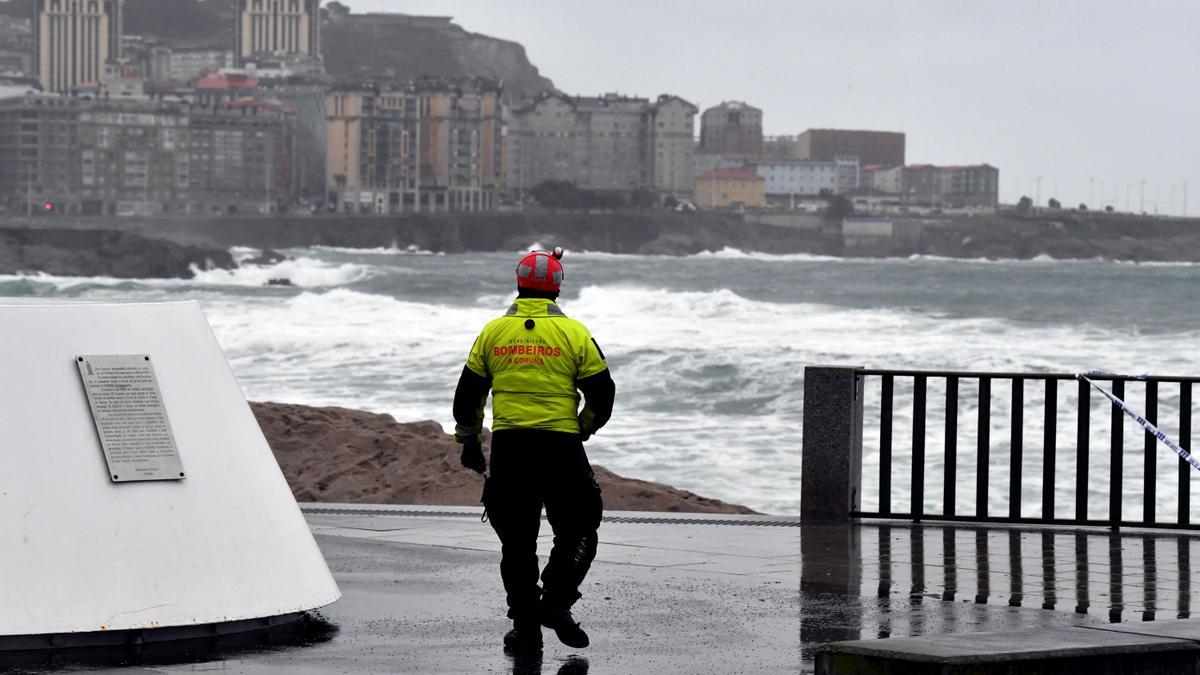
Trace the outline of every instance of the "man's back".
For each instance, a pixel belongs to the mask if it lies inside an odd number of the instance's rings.
[[[493,395],[493,430],[526,429],[580,433],[578,418],[579,394],[576,383],[607,370],[603,357],[584,324],[566,316],[553,301],[541,298],[518,298],[504,315],[487,324],[474,345],[466,366],[479,377],[490,378]]]

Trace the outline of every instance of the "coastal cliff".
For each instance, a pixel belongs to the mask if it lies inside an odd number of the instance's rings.
[[[251,403],[252,409],[298,502],[328,502],[480,506],[482,478],[459,465],[460,446],[434,421],[398,423],[389,415],[332,407],[314,407],[276,403]],[[595,465],[606,510],[753,514],[753,510],[656,483],[626,478]]]
[[[335,77],[363,75],[408,79],[424,76],[441,77],[481,76],[502,82],[507,99],[517,101],[554,88],[553,82],[543,76],[529,60],[524,47],[519,43],[470,32],[451,22],[448,17],[410,17],[388,17],[352,14],[344,18],[327,22],[322,29],[323,53],[326,70]]]

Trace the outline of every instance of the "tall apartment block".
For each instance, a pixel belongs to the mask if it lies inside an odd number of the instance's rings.
[[[763,118],[762,110],[739,101],[727,101],[705,110],[701,117],[701,138],[698,153],[756,158],[763,156],[764,144],[762,124]]]
[[[510,193],[529,189],[547,180],[569,181],[584,189],[620,191],[647,189],[663,193],[690,194],[692,190],[695,105],[675,96],[663,95],[653,102],[648,99],[609,94],[601,97],[575,97],[549,92],[513,110],[508,123],[508,187]]]
[[[326,185],[330,204],[342,212],[387,214],[436,211],[479,211],[493,208],[502,176],[501,137],[502,93],[498,85],[480,78],[449,80],[429,78],[410,82],[382,83],[342,83],[329,92],[326,101],[327,138]]]
[[[158,100],[99,99],[83,102],[78,121],[79,187],[73,191],[79,201],[79,213],[100,215],[217,214],[225,215],[278,213],[294,199],[294,115],[278,107],[255,99],[244,99],[227,106],[213,107]]]
[[[238,0],[237,24],[235,32],[235,57],[242,63],[257,54],[301,54],[320,59],[320,0]]]
[[[12,98],[0,99],[0,205],[15,213],[42,210],[47,203],[54,212],[67,213],[77,210],[77,204],[73,203],[79,170],[79,152],[78,123],[80,103],[76,98],[37,93]]]
[[[123,0],[35,0],[33,25],[35,70],[45,91],[68,92],[82,84],[98,82],[104,75],[106,64],[121,57]]]

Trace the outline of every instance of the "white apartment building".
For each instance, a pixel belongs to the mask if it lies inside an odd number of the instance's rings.
[[[857,159],[840,157],[831,162],[784,159],[769,159],[752,162],[756,173],[765,180],[765,191],[767,195],[813,195],[845,193],[857,188],[859,179],[859,169]]]

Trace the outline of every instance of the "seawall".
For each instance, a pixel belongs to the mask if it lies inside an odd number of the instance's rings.
[[[12,226],[94,229],[113,228],[200,245],[284,248],[320,245],[362,248],[407,247],[450,253],[477,251],[517,251],[535,242],[574,249],[615,253],[685,255],[728,247],[754,251],[837,254],[833,242],[816,231],[744,222],[739,214],[642,212],[635,211],[610,213],[553,212],[519,213],[416,214],[403,216],[349,216],[335,215],[256,217],[184,217],[165,219],[133,218],[52,218],[10,219]]]
[[[925,218],[882,218],[896,224],[890,228],[874,225],[856,234],[822,223],[818,216],[750,215],[722,212],[630,211],[614,212],[559,212],[410,214],[402,216],[348,216],[344,215],[139,218],[96,217],[90,218],[0,218],[0,228],[114,230],[201,247],[291,248],[321,245],[357,248],[406,247],[449,253],[520,250],[534,243],[577,250],[644,255],[687,255],[727,248],[783,254],[804,253],[851,257],[901,257],[925,255],[959,258],[1024,259],[1042,256],[1060,259],[1091,259],[1200,262],[1200,219],[1189,219],[1064,211],[1024,215],[1008,213],[984,216],[936,216]]]

